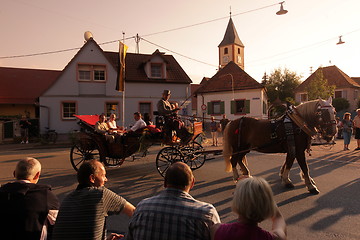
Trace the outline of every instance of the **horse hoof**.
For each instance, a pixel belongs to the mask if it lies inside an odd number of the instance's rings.
[[[320,193],[320,192],[317,188],[313,188],[308,190],[311,194],[315,194],[316,195]]]
[[[286,183],[285,186],[285,187],[290,189],[294,188],[294,184],[290,183]]]

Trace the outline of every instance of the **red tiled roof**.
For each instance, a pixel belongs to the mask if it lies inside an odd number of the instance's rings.
[[[335,65],[331,66],[325,67],[320,67],[304,81],[293,91],[297,92],[301,92],[306,91],[307,86],[309,85],[311,81],[315,79],[318,72],[322,71],[323,74],[329,85],[336,85],[337,88],[347,88],[356,87],[356,88],[360,87],[360,84],[352,78],[351,78],[337,67]]]
[[[52,70],[30,69],[18,68],[0,67],[0,104],[34,104],[38,97],[40,97],[56,80],[61,73],[61,71],[56,70]]]
[[[207,81],[203,83],[196,93],[216,92],[227,91],[237,90],[254,89],[264,88],[264,86],[262,85],[246,73],[245,71],[232,61],[225,66],[225,67],[221,69],[211,78]]]
[[[360,85],[360,77],[352,77],[352,78],[356,83]]]
[[[125,82],[140,82],[175,83],[193,83],[189,77],[172,55],[168,55],[162,54],[157,50],[152,54],[144,54],[126,53],[126,61]],[[161,56],[164,60],[166,64],[167,75],[166,79],[156,79],[148,78],[145,72],[144,67],[146,63],[150,60],[152,56],[157,54],[161,54]],[[104,52],[105,55],[116,69],[118,68],[119,58],[118,52]]]

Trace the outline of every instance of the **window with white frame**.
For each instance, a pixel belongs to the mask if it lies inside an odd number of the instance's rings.
[[[106,81],[106,66],[104,65],[100,65],[82,64],[78,64],[78,80],[81,81]]]
[[[62,105],[62,119],[75,119],[76,110],[77,110],[76,106],[76,102],[63,102]]]
[[[151,63],[151,77],[154,78],[161,78],[163,77],[162,70],[162,64],[160,63]]]
[[[308,100],[308,96],[307,93],[303,93],[301,94],[300,95],[300,102],[306,102]]]
[[[334,96],[334,98],[342,98],[343,96],[341,89],[340,91],[335,91]]]
[[[213,102],[208,102],[208,106],[207,107],[209,116],[210,115],[215,115],[224,114],[224,102],[222,101],[211,101]]]
[[[243,114],[250,113],[250,100],[243,99],[239,99],[237,100],[231,101],[231,113],[234,114]]]

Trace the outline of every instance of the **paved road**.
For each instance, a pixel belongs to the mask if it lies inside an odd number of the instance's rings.
[[[278,172],[285,158],[284,154],[260,154],[255,152],[248,155],[248,162],[252,174],[266,178],[271,185],[277,202],[287,221],[289,239],[344,239],[351,240],[360,239],[360,180],[359,176],[360,164],[359,157],[360,151],[342,151],[342,142],[338,141],[334,148],[325,148],[318,146],[313,146],[312,156],[308,157],[311,174],[321,192],[318,196],[309,194],[299,176],[299,167],[295,163],[290,174],[295,186],[292,190],[284,189],[279,182]],[[0,147],[0,185],[12,180],[12,172],[15,164],[21,157],[30,156],[38,158],[43,163],[43,175],[40,182],[52,185],[55,192],[61,200],[70,191],[76,187],[76,175],[69,162],[69,148],[33,149],[27,146],[4,146]],[[119,168],[108,169],[108,187],[123,196],[135,205],[142,199],[153,195],[162,190],[163,179],[157,172],[155,168],[155,155],[159,149],[152,147],[150,156],[131,162],[126,162]],[[231,181],[231,174],[223,172],[224,167],[221,155],[212,160],[207,162],[204,166],[194,172],[196,179],[196,184],[191,193],[197,199],[213,203],[217,209],[223,222],[228,222],[236,220],[236,216],[231,211],[230,204],[235,185]],[[114,216],[109,219],[109,229],[119,232],[125,232],[128,219],[124,216]],[[260,225],[268,229],[272,226],[268,221]],[[354,139],[350,145],[351,149],[355,148]]]

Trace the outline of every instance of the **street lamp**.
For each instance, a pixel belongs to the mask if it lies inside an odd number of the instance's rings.
[[[344,44],[346,42],[342,41],[342,36],[339,36],[339,40],[337,44],[337,45]]]
[[[284,11],[283,4],[285,1],[284,1],[279,3],[281,6],[280,5],[280,10],[277,12],[275,13],[278,15],[283,15],[287,13],[289,11],[285,10]]]

